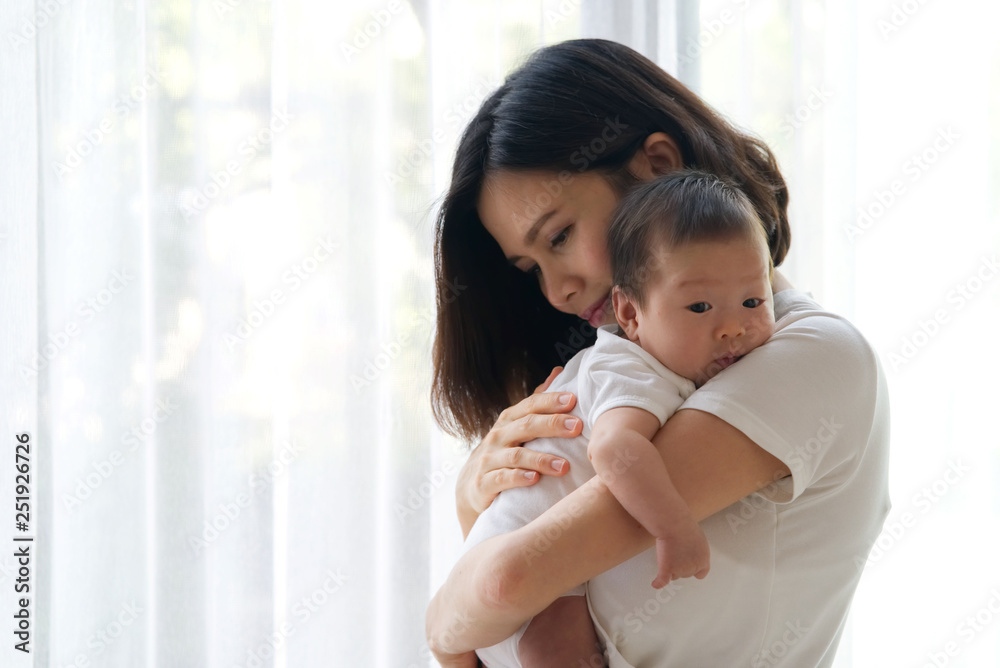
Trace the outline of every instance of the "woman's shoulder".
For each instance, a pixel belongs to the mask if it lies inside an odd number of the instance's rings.
[[[848,328],[860,336],[860,333],[847,318],[826,308],[816,301],[811,293],[794,289],[789,289],[774,294],[774,304],[776,324],[778,330],[805,319],[816,319],[818,324],[834,328]]]
[[[690,397],[684,406],[713,412],[746,433],[750,422],[761,427],[753,435],[772,442],[777,432],[785,432],[784,437],[796,443],[808,439],[822,418],[851,416],[851,423],[867,429],[876,417],[879,396],[885,392],[885,378],[875,350],[856,326],[844,317],[823,307],[804,291],[788,290],[775,295],[776,331],[769,340],[711,379]]]
[[[776,326],[774,335],[763,348],[770,352],[768,365],[792,365],[800,370],[809,369],[816,371],[825,368],[837,367],[842,373],[854,373],[873,381],[880,372],[876,351],[860,330],[845,317],[827,309],[814,300],[811,294],[797,290],[785,290],[774,295]]]
[[[799,493],[842,463],[852,462],[844,471],[847,478],[851,467],[857,465],[871,442],[884,446],[883,428],[888,422],[888,402],[885,377],[876,353],[860,331],[849,320],[822,307],[804,292],[790,291],[776,294],[776,331],[771,339],[707,382],[687,400],[682,408],[694,408],[716,415],[744,433],[760,446],[787,464],[797,474],[803,444],[821,443],[809,457],[809,475],[795,475],[795,490]]]

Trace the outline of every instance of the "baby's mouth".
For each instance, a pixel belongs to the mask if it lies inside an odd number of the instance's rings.
[[[731,353],[716,359],[715,362],[719,369],[720,370],[724,369],[733,364],[740,359],[741,359],[742,355],[738,355]]]

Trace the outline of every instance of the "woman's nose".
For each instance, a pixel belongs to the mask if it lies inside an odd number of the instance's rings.
[[[580,280],[574,276],[570,274],[560,272],[548,276],[544,276],[546,298],[553,306],[560,307],[568,305],[571,300],[580,290]]]

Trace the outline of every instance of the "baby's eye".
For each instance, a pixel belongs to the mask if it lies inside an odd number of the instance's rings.
[[[743,301],[743,306],[749,308],[755,308],[762,304],[763,300],[759,298],[751,298]]]
[[[699,302],[688,306],[687,308],[691,311],[695,313],[702,313],[706,312],[711,309],[711,305],[705,302]]]
[[[525,270],[525,273],[532,275],[539,275],[541,272],[539,265],[535,265]]]

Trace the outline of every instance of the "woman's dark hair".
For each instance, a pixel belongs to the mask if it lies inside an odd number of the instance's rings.
[[[546,301],[535,277],[511,267],[478,216],[477,203],[486,175],[500,171],[599,172],[622,194],[639,181],[627,171],[629,162],[650,134],[665,131],[678,144],[684,165],[724,177],[745,192],[767,230],[774,266],[781,264],[789,245],[790,233],[787,218],[788,191],[773,154],[763,142],[736,129],[686,87],[647,58],[624,45],[604,40],[581,38],[538,49],[485,100],[462,134],[455,158],[452,179],[436,222],[435,259],[437,308],[432,404],[436,420],[444,431],[469,440],[484,437],[504,409],[525,397],[557,366],[594,341],[595,330],[575,315],[560,313]]]
[[[691,243],[745,239],[768,244],[767,232],[748,197],[739,189],[718,176],[695,170],[685,169],[662,176],[634,188],[620,200],[607,231],[608,254],[611,265],[613,283],[629,296],[641,307],[645,305],[648,283],[658,275],[659,249],[675,249]]]

